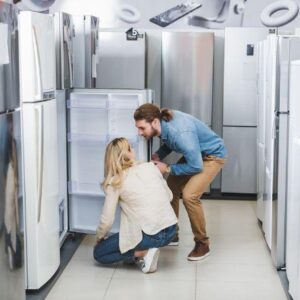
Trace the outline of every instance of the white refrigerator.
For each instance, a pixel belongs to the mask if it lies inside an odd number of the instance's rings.
[[[20,88],[22,119],[22,146],[24,178],[26,245],[26,272],[27,278],[26,289],[38,289],[48,281],[58,268],[60,263],[59,240],[58,196],[59,192],[58,177],[57,125],[57,112],[55,94],[55,49],[53,16],[36,13],[26,11],[19,14],[19,32]]]

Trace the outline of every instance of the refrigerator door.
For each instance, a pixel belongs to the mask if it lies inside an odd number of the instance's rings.
[[[22,111],[22,140],[24,164],[24,177],[25,181],[24,190],[26,207],[25,208],[26,233],[27,273],[27,289],[38,289],[48,281],[58,268],[60,263],[58,199],[59,198],[58,165],[57,136],[57,112],[56,99],[51,100],[38,103],[29,103],[23,104]]]
[[[210,127],[212,123],[212,93],[213,73],[214,33],[186,32],[162,32],[162,107],[178,110],[188,113],[198,118],[204,122]]]
[[[289,283],[289,292],[294,299],[299,299],[300,293],[298,295],[300,275],[299,271],[300,261],[300,201],[299,203],[300,195],[299,183],[300,169],[300,123],[299,119],[300,109],[299,100],[300,90],[299,86],[300,66],[300,60],[291,62],[290,79],[290,88],[289,90],[290,96],[289,141],[288,172],[287,213],[286,258],[286,270]]]
[[[263,202],[264,186],[265,154],[265,127],[266,101],[265,103],[266,91],[266,72],[267,46],[265,41],[259,43],[257,48],[258,52],[257,69],[257,109],[258,107],[257,114],[258,125],[257,130],[257,216],[260,221],[264,222],[264,206]]]
[[[272,205],[274,193],[276,186],[274,186],[275,180],[274,173],[277,169],[277,161],[275,157],[276,122],[277,122],[274,112],[276,109],[276,100],[278,92],[277,90],[278,70],[278,39],[276,35],[269,35],[267,41],[268,47],[267,54],[266,86],[266,108],[265,125],[266,129],[265,134],[265,173],[264,178],[265,183],[264,190],[264,221],[263,228],[268,246],[271,250],[272,244],[272,212],[273,208]]]
[[[222,176],[221,193],[257,193],[256,170],[256,127],[223,127],[223,138],[228,151],[228,159],[222,171]]]
[[[17,12],[11,4],[1,2],[0,9],[0,113],[8,110],[12,110],[18,107],[20,103],[19,86],[18,41],[18,27]]]
[[[99,63],[97,69],[97,88],[115,89],[145,89],[146,85],[146,59],[145,32],[138,32],[143,35],[136,40],[127,40],[127,35],[125,31],[119,32],[113,32],[101,31],[99,34]]]
[[[56,95],[57,99],[57,117],[58,131],[57,135],[58,149],[58,154],[59,176],[59,196],[58,200],[59,220],[59,228],[60,244],[62,244],[67,234],[68,228],[68,209],[67,186],[67,133],[66,135],[67,130],[66,111],[66,90],[59,90]]]
[[[0,272],[1,276],[0,285],[0,299],[15,299],[21,300],[25,299],[25,279],[24,256],[24,207],[22,189],[22,159],[20,145],[20,110],[13,113],[5,114],[0,114],[0,228],[2,229],[0,232]]]
[[[137,159],[143,161],[147,161],[148,157],[148,151],[147,142],[142,138],[138,136],[133,117],[133,113],[137,107],[144,103],[152,101],[152,96],[149,90],[111,90],[89,89],[81,90],[77,89],[72,91],[70,95],[69,112],[69,187],[69,221],[70,231],[95,233],[98,223],[104,201],[104,194],[100,186],[104,178],[104,156],[107,143],[111,140],[116,137],[122,136],[127,138],[136,152]],[[119,231],[120,212],[118,210],[112,231]]]
[[[257,106],[256,97],[257,93],[256,80],[256,67],[257,55],[255,47],[254,47],[256,43],[263,40],[267,37],[269,30],[268,28],[225,28],[225,52],[224,65],[224,102],[223,125],[228,126],[257,126]]]
[[[74,75],[73,66],[73,46],[74,28],[72,16],[68,14],[64,13],[55,13],[54,16],[55,31],[56,51],[56,90],[68,89],[73,87],[73,79]]]
[[[19,25],[20,69],[20,78],[21,100],[24,102],[34,102],[44,100],[53,99],[55,95],[54,92],[56,87],[55,70],[55,45],[53,16],[26,11],[22,11],[19,15]]]

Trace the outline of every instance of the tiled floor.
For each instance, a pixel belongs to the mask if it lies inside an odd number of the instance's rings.
[[[165,247],[161,251],[157,273],[151,274],[144,274],[133,266],[126,266],[122,264],[112,267],[103,267],[93,261],[92,252],[94,237],[89,235],[85,238],[67,267],[49,294],[46,300],[114,300],[118,299],[143,300],[153,299],[166,300],[263,300],[287,300],[276,271],[272,266],[270,255],[258,226],[255,213],[256,201],[231,201],[203,200],[207,222],[207,228],[211,241],[212,256],[202,262],[189,262],[185,258],[193,246],[193,239],[187,215],[182,206],[180,214],[180,247]]]

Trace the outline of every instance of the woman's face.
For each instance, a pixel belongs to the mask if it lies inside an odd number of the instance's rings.
[[[129,157],[131,160],[135,160],[135,151],[130,145],[129,147],[129,151],[128,154],[129,152]]]

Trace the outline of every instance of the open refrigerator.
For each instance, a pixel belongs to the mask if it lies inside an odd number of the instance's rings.
[[[112,90],[96,89],[74,89],[70,91],[68,105],[68,150],[69,158],[68,164],[69,222],[69,230],[75,232],[94,233],[98,224],[105,197],[104,193],[100,185],[104,178],[104,157],[106,145],[113,139],[117,137],[123,137],[127,138],[134,149],[138,160],[144,161],[148,161],[148,144],[146,140],[138,135],[133,116],[135,109],[141,105],[148,102],[152,102],[152,94],[151,90],[120,90],[116,89]],[[111,232],[119,231],[120,215],[119,207]]]

